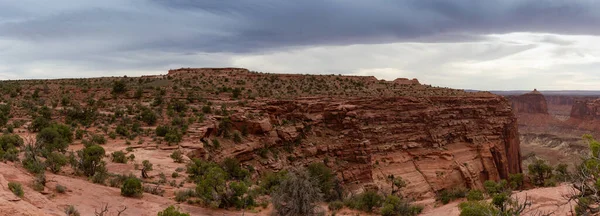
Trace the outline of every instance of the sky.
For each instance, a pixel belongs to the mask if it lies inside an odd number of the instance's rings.
[[[280,73],[369,75],[388,80],[402,77],[419,79],[421,83],[461,89],[497,90],[600,90],[600,5],[600,1],[586,0],[378,0],[361,1],[335,0],[257,0],[247,1],[218,0],[105,0],[101,1],[81,0],[0,0],[0,79],[58,78],[164,74],[170,69],[185,67],[242,67],[255,71]]]

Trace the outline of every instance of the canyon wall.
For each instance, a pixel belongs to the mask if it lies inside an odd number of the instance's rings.
[[[521,173],[521,158],[516,120],[506,99],[490,94],[470,94],[465,96],[431,97],[334,98],[325,97],[303,98],[282,101],[270,100],[250,105],[252,111],[231,116],[233,123],[238,128],[247,128],[259,139],[254,142],[224,151],[222,157],[233,156],[261,170],[274,170],[324,161],[337,172],[342,181],[351,186],[373,186],[385,189],[389,186],[387,176],[392,175],[401,177],[409,184],[403,191],[406,195],[416,198],[432,198],[437,191],[461,186],[469,188],[482,188],[482,183],[486,180],[497,180],[508,177],[510,173]],[[256,152],[267,146],[271,148],[283,148],[293,144],[295,147],[286,158],[280,155],[280,160],[260,158]],[[250,116],[266,116],[260,118]]]

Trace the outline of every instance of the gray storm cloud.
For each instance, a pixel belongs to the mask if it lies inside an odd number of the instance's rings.
[[[436,49],[435,44],[489,43],[498,40],[489,36],[521,32],[548,34],[540,43],[564,46],[562,50],[577,49],[576,44],[561,37],[565,35],[599,35],[600,5],[594,1],[506,0],[486,1],[468,0],[446,1],[423,1],[419,0],[389,1],[383,0],[361,1],[322,0],[288,1],[263,0],[247,1],[139,0],[127,1],[88,1],[60,0],[43,2],[30,0],[18,1],[0,0],[0,74],[7,78],[31,78],[35,76],[52,77],[70,75],[54,73],[44,76],[44,67],[49,71],[64,70],[77,70],[81,76],[115,75],[129,71],[157,71],[180,66],[230,66],[244,57],[271,55],[275,53],[302,50],[318,47],[390,44],[430,44],[429,49]],[[446,53],[435,58],[432,67],[422,66],[391,65],[402,71],[412,70],[415,75],[434,76],[433,68],[443,70],[447,64],[464,64],[473,54],[472,61],[484,61],[483,57],[495,56],[509,50],[536,47],[538,43],[527,43],[516,47],[493,44],[489,46],[503,47],[500,51],[488,50],[479,56],[470,51],[465,51],[466,55],[458,55],[459,62],[448,62],[457,58],[457,53]],[[352,68],[345,67],[331,70],[347,73],[368,72],[364,65],[350,64]],[[403,62],[403,55],[391,52],[384,54]],[[264,70],[276,70],[284,66],[272,67],[260,66]],[[314,65],[315,74],[319,68],[330,68],[326,65]],[[372,68],[388,68],[385,66],[373,67],[373,63],[365,63]],[[343,59],[345,53],[335,53],[338,57]],[[294,67],[291,63],[284,68]],[[374,52],[368,49],[362,50],[366,52]],[[254,62],[245,65],[258,65]]]

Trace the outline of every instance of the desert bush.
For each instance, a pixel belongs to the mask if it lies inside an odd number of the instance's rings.
[[[563,163],[561,163],[557,165],[555,171],[555,176],[556,180],[563,182],[566,182],[571,180],[571,174],[568,170],[568,165]]]
[[[46,168],[44,163],[41,162],[37,157],[38,152],[37,151],[33,146],[26,146],[25,158],[23,159],[22,163],[23,167],[29,171],[30,173],[34,173],[35,174],[44,172]]]
[[[112,156],[112,162],[119,163],[127,163],[127,159],[125,153],[121,151],[116,151],[111,154]]]
[[[143,193],[142,181],[137,178],[133,178],[131,177],[127,179],[126,179],[123,184],[121,188],[121,195],[127,197],[141,197]]]
[[[31,123],[28,128],[31,132],[38,132],[47,127],[50,126],[51,122],[50,120],[42,117],[36,117]]]
[[[300,169],[288,173],[287,177],[283,180],[278,188],[272,195],[272,202],[278,215],[310,215],[315,213],[316,206],[315,203],[321,200],[321,194],[319,188],[315,186],[315,182],[310,176],[306,170]]]
[[[183,163],[183,154],[180,150],[176,150],[169,156],[175,161],[173,162],[179,163]]]
[[[98,145],[91,145],[77,152],[79,159],[75,164],[76,168],[82,171],[86,176],[90,177],[94,175],[97,171],[105,169],[104,164],[102,160],[105,154],[105,149]]]
[[[32,188],[36,191],[43,191],[45,187],[46,181],[46,177],[44,173],[37,173],[35,177],[32,182]]]
[[[93,134],[91,137],[91,143],[94,144],[100,144],[98,145],[106,144],[106,139],[103,135],[99,134]]]
[[[553,169],[551,165],[546,164],[546,161],[539,159],[538,159],[528,166],[529,175],[531,179],[533,184],[537,186],[544,186],[545,183],[547,179],[549,179],[553,177],[553,172],[552,174]]]
[[[1,150],[8,151],[9,149],[23,146],[24,142],[22,138],[18,135],[14,134],[2,134],[0,137],[0,146]]]
[[[218,139],[213,139],[212,142],[212,144],[215,149],[219,149],[220,147],[220,141],[219,143]]]
[[[234,179],[241,180],[245,179],[249,175],[249,171],[241,167],[241,165],[237,159],[233,158],[225,158],[221,164],[222,167],[224,171],[228,173],[228,177],[229,176]]]
[[[149,193],[154,195],[163,196],[165,192],[165,190],[161,188],[160,189],[160,185],[144,185],[143,190],[144,192]]]
[[[112,91],[113,94],[122,94],[126,92],[127,90],[127,85],[125,80],[118,80],[113,82]]]
[[[67,189],[65,186],[58,184],[57,184],[55,188],[55,190],[59,193],[65,193]]]
[[[281,170],[283,171],[275,172],[268,172],[266,173],[261,177],[260,184],[259,183],[261,189],[264,194],[270,194],[278,189],[278,188],[282,181],[284,181],[287,176],[288,172],[285,170]]]
[[[324,163],[313,163],[308,165],[307,170],[310,174],[311,178],[316,179],[318,187],[323,194],[326,201],[338,200],[342,198],[342,190],[340,184],[332,170],[327,167]]]
[[[188,198],[196,196],[195,195],[195,191],[190,189],[186,189],[188,190],[176,191],[175,194],[175,201],[180,202],[185,202]]]
[[[143,169],[147,171],[151,171],[153,170],[152,166],[153,168],[153,164],[148,161],[150,160],[143,160],[142,163]]]
[[[155,130],[155,134],[160,137],[164,137],[171,129],[170,130],[169,126],[164,125],[161,125],[157,126]]]
[[[469,191],[466,197],[468,201],[479,201],[484,199],[484,195],[482,191],[475,189],[473,189]]]
[[[487,193],[493,196],[493,195],[507,191],[511,190],[510,189],[506,180],[501,180],[497,182],[495,182],[491,180],[488,180],[484,182],[484,187]]]
[[[522,189],[524,181],[524,177],[522,173],[518,173],[514,174],[509,174],[509,177],[508,182],[511,188],[514,189]]]
[[[180,211],[173,206],[170,206],[164,210],[160,212],[158,212],[157,216],[190,216],[189,214],[180,212]]]
[[[467,193],[467,189],[466,189],[462,187],[456,187],[458,188],[445,189],[439,192],[436,197],[436,200],[440,201],[444,204],[450,203],[449,202],[457,199],[466,197]]]
[[[139,119],[149,125],[154,125],[156,122],[158,118],[156,113],[152,110],[148,108],[144,108],[141,113],[139,117]]]
[[[394,195],[388,195],[384,201],[380,212],[382,216],[415,216],[421,213],[424,207],[420,206],[412,205],[406,200]]]
[[[66,207],[64,211],[66,215],[67,216],[80,216],[80,214],[76,208],[72,205],[70,205]]]
[[[329,203],[328,205],[328,209],[333,212],[337,211],[343,208],[344,207],[344,203],[343,202],[338,200],[339,201],[334,201]]]
[[[20,183],[14,182],[9,182],[8,185],[9,190],[13,192],[13,194],[14,194],[19,197],[23,197],[24,196],[24,192]]]
[[[240,143],[243,141],[241,136],[239,132],[238,133],[237,131],[233,133],[233,140],[234,142],[239,144]]]
[[[53,173],[57,173],[60,172],[61,168],[66,165],[67,165],[68,161],[66,156],[64,154],[56,152],[52,152],[48,154],[45,162],[45,166],[49,168]]]
[[[469,202],[464,202],[459,204],[459,208],[461,212],[459,216],[481,216],[494,215],[498,215],[498,211],[495,207],[488,203],[484,201],[471,201]]]
[[[58,151],[64,153],[65,153],[68,146],[73,140],[73,133],[70,127],[66,125],[60,124],[53,124],[43,129],[37,134],[36,141],[36,145],[41,146],[45,153],[49,153],[54,151]]]
[[[166,134],[164,139],[170,144],[182,142],[181,141],[183,137],[183,134],[176,129],[172,130],[171,130]]]

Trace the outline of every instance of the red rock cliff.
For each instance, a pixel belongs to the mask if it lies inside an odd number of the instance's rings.
[[[529,93],[517,96],[507,96],[511,102],[513,109],[515,113],[527,113],[544,114],[548,114],[548,109],[546,99],[541,93],[536,90]]]
[[[258,93],[259,98],[247,103],[232,102],[239,106],[230,116],[233,129],[250,133],[244,142],[230,146],[225,145],[219,150],[196,149],[190,154],[216,160],[232,156],[260,171],[281,169],[301,166],[314,162],[324,162],[335,171],[347,187],[357,189],[363,186],[389,187],[387,175],[401,176],[408,184],[403,193],[415,198],[433,197],[435,192],[459,186],[481,189],[483,181],[507,178],[510,173],[521,173],[521,158],[516,120],[508,101],[503,97],[487,93],[468,93],[458,90],[421,85],[414,79],[410,83],[386,82],[370,77],[330,75],[266,74],[239,69],[182,69],[170,71],[173,80],[227,75],[227,83],[237,83]],[[210,136],[219,118],[208,124],[203,137]],[[266,149],[271,153],[265,155]]]
[[[304,135],[304,140],[291,154],[293,161],[280,160],[265,161],[251,153],[264,146],[257,144],[251,144],[228,153],[248,161],[261,161],[254,166],[266,169],[275,169],[324,160],[337,171],[343,181],[351,185],[373,184],[383,188],[387,187],[386,178],[390,174],[401,177],[407,181],[408,185],[404,191],[407,195],[417,198],[432,197],[436,191],[461,186],[472,188],[481,188],[484,181],[507,178],[510,173],[521,173],[521,159],[516,121],[506,100],[502,97],[489,95],[483,96],[469,95],[471,96],[414,98],[407,97],[371,98],[343,99],[321,98],[300,99],[291,101],[269,101],[255,105],[256,109],[268,115],[268,119],[249,120],[245,117],[239,116],[232,119],[237,126],[244,125],[256,134],[265,135],[259,143],[267,143],[272,146],[284,146]],[[270,122],[280,122],[284,119],[294,124],[284,125],[270,124]]]

